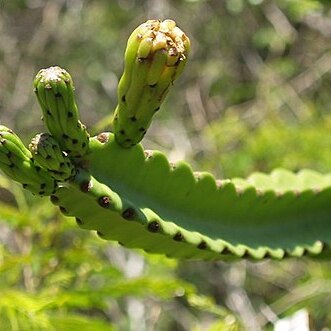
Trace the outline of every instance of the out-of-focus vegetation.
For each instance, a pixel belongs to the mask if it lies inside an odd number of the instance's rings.
[[[109,129],[111,113],[116,104],[116,86],[122,71],[122,59],[127,37],[137,25],[149,18],[173,18],[192,40],[192,54],[185,73],[171,93],[144,141],[144,147],[164,150],[173,161],[186,158],[197,169],[209,170],[219,177],[245,176],[256,170],[269,171],[275,167],[284,167],[295,170],[307,167],[326,172],[331,170],[331,74],[331,9],[329,1],[305,0],[119,0],[115,1],[61,0],[0,0],[0,121],[25,136],[26,143],[35,133],[43,130],[37,105],[32,92],[32,78],[40,68],[57,64],[67,69],[74,78],[82,119],[93,133]],[[0,181],[0,330],[229,330],[273,330],[281,319],[303,310],[311,321],[310,330],[329,330],[331,326],[331,266],[329,261],[292,260],[279,262],[268,261],[257,263],[244,261],[230,264],[181,261],[130,251],[101,240],[91,233],[78,229],[72,219],[63,217],[46,199],[36,198],[1,176]]]

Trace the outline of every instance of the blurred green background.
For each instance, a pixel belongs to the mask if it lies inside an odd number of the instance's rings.
[[[219,178],[245,176],[254,171],[270,171],[277,166],[294,170],[310,168],[323,172],[330,172],[331,158],[331,74],[331,7],[329,1],[305,0],[119,0],[115,1],[61,0],[0,0],[0,122],[14,129],[28,142],[36,133],[44,130],[37,104],[32,91],[32,79],[39,69],[57,64],[69,71],[73,77],[82,119],[92,134],[109,129],[112,111],[116,105],[116,87],[122,71],[124,50],[128,36],[135,27],[147,19],[173,18],[192,40],[192,53],[185,72],[176,83],[143,142],[145,148],[163,150],[172,162],[184,159],[191,163],[194,169],[211,171]],[[305,312],[299,323],[309,320],[310,328],[300,330],[331,330],[331,264],[327,261],[300,260],[252,262],[244,261],[228,264],[220,262],[177,261],[136,251],[130,251],[99,239],[92,233],[78,229],[72,219],[62,216],[47,200],[34,197],[0,175],[0,330],[128,330],[132,331],[171,330],[234,330],[284,330],[287,319],[298,311]]]

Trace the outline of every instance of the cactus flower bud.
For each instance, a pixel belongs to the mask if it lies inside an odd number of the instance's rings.
[[[77,106],[75,102],[74,93],[74,88],[71,76],[67,71],[59,67],[56,66],[40,70],[36,76],[34,82],[35,92],[43,113],[43,119],[47,128],[52,135],[59,143],[62,149],[73,157],[79,157],[85,155],[88,149],[89,136],[85,126],[79,120],[79,114]]]
[[[70,159],[66,153],[61,151],[60,147],[56,140],[48,133],[43,133],[35,136],[32,140],[29,146],[33,158],[40,166],[49,171],[53,178],[59,181],[65,181],[69,179],[75,175],[75,169]]]
[[[7,176],[23,185],[23,187],[31,191],[32,193],[40,195],[51,195],[57,187],[57,184],[54,178],[45,170],[35,164],[31,158],[31,153],[24,145],[18,136],[11,130],[4,126],[0,126],[0,168]]]
[[[188,54],[190,49],[190,41],[183,31],[178,28],[173,20],[168,19],[163,21],[155,20],[150,20],[142,24],[133,31],[128,41],[125,56],[124,71],[118,87],[118,105],[115,111],[113,124],[116,140],[122,147],[130,147],[138,143],[142,139],[151,123],[152,118],[156,111],[158,111],[168,92],[170,87],[182,72],[186,63]]]

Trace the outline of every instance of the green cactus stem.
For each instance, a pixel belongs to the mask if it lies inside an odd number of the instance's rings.
[[[62,149],[73,157],[80,157],[86,154],[88,150],[88,140],[89,136],[85,126],[79,120],[79,114],[77,106],[75,102],[74,93],[74,88],[72,79],[69,73],[60,67],[55,66],[49,68],[40,70],[36,76],[34,82],[34,89],[38,100],[42,110],[44,123],[51,134],[58,142]]]
[[[123,147],[130,147],[136,145],[144,136],[151,123],[153,115],[158,111],[173,82],[177,79],[182,72],[186,63],[190,47],[190,41],[183,31],[179,29],[174,21],[168,19],[163,21],[154,20],[150,20],[136,28],[129,38],[125,54],[125,58],[124,71],[118,87],[118,105],[115,111],[113,123],[114,131],[117,142]]]
[[[61,150],[59,145],[55,139],[51,135],[47,133],[42,133],[36,135],[32,140],[29,146],[29,148],[36,163],[48,171],[52,176],[54,178],[59,181],[66,181],[75,175],[75,168],[73,164],[67,154]]]

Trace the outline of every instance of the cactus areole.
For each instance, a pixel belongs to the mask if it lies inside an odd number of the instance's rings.
[[[189,55],[190,41],[173,20],[150,20],[135,29],[128,40],[124,61],[124,71],[118,87],[118,104],[115,110],[113,122],[114,132],[104,132],[94,137],[90,137],[85,126],[80,122],[78,108],[75,101],[73,81],[68,72],[58,66],[40,70],[34,81],[34,90],[41,108],[47,132],[35,135],[27,149],[14,131],[0,125],[0,167],[5,174],[36,195],[47,196],[66,215],[75,217],[78,225],[82,228],[95,231],[102,239],[115,241],[129,248],[140,248],[151,253],[158,253],[177,258],[193,258],[209,260],[230,260],[244,258],[258,260],[266,258],[282,259],[286,257],[329,257],[331,250],[331,174],[323,175],[310,170],[304,170],[295,174],[284,169],[276,169],[270,174],[254,173],[247,179],[229,179],[217,180],[208,172],[193,172],[190,166],[183,161],[171,166],[164,154],[157,151],[145,151],[139,143],[150,125],[154,114],[159,110],[170,88],[183,70]]]

